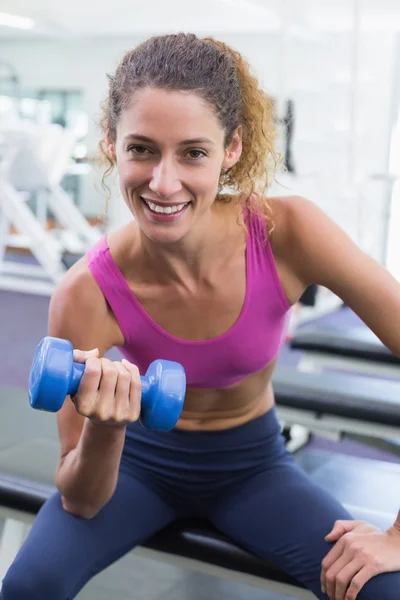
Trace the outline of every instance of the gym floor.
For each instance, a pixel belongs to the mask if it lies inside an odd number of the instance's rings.
[[[30,456],[39,454],[42,458],[39,465],[34,460],[29,466],[29,472],[34,476],[43,477],[44,472],[49,478],[54,467],[54,460],[57,455],[58,442],[54,429],[55,416],[30,410],[20,412],[27,401],[28,378],[33,354],[40,339],[47,334],[47,314],[49,301],[47,297],[0,291],[1,336],[3,341],[0,357],[0,400],[3,408],[7,405],[6,416],[8,435],[1,436],[0,443],[0,470],[26,473],[26,462]],[[183,600],[189,597],[195,600],[234,600],[238,599],[257,600],[284,600],[287,596],[281,596],[248,586],[193,572],[134,555],[130,553],[91,581],[79,595],[77,600],[127,600],[135,589],[135,596],[148,600]],[[326,466],[327,458],[324,450],[332,450],[340,454],[350,454],[394,462],[400,462],[399,458],[380,450],[373,449],[351,440],[332,442],[315,436],[308,445],[316,451],[313,455],[313,469]],[[294,365],[300,356],[284,347],[279,360],[284,365]],[[338,311],[334,317],[324,317],[325,320],[355,318],[344,311]],[[51,434],[46,439],[34,433],[40,420],[40,432],[51,428]],[[301,450],[298,454],[299,463],[308,459]],[[119,352],[113,349],[108,356],[118,358]],[[2,527],[0,520],[0,536]]]

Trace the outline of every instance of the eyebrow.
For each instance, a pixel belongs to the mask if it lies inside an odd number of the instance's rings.
[[[213,141],[207,138],[203,137],[198,137],[200,138],[195,138],[183,140],[178,144],[180,145],[204,144],[215,145]],[[154,144],[158,143],[149,137],[133,133],[132,133],[125,136],[125,140],[133,139],[144,142]]]

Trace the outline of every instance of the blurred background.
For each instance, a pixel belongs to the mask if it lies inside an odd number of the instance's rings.
[[[219,38],[245,55],[265,90],[274,98],[279,148],[285,159],[269,194],[302,194],[316,203],[364,249],[400,280],[400,0],[202,0],[194,3],[181,0],[117,0],[101,5],[93,0],[1,0],[0,5],[0,335],[0,427],[0,477],[4,473],[52,483],[58,455],[58,440],[53,417],[30,410],[27,400],[28,377],[34,350],[47,331],[48,302],[53,289],[69,267],[105,232],[113,230],[131,218],[118,191],[117,178],[109,182],[111,197],[107,204],[98,158],[100,106],[107,94],[107,78],[126,51],[152,35],[184,31]],[[373,514],[380,515],[386,502],[393,501],[388,518],[397,510],[400,475],[400,433],[388,453],[386,429],[379,448],[364,443],[359,434],[346,437],[343,431],[313,436],[306,452],[298,460],[318,474],[318,481],[340,494],[353,488],[354,473],[362,473],[364,484],[376,481],[379,498],[373,498]],[[147,600],[220,599],[276,600],[286,597],[199,574],[186,577],[182,570],[127,556],[88,586],[79,597],[85,600],[127,599],[134,588]],[[351,311],[335,310],[342,301],[324,288],[305,305],[304,320],[339,318],[346,332],[362,325]],[[364,458],[364,472],[357,462],[348,486],[341,463],[336,480],[326,467],[332,459],[322,452],[328,449],[333,454]],[[297,368],[302,355],[286,344],[279,363]],[[394,479],[383,490],[368,460],[380,461],[379,470],[386,476],[389,464]],[[0,575],[6,571],[1,552],[8,549],[5,534],[0,549]],[[367,494],[360,483],[362,502],[367,503]],[[370,361],[362,372],[372,377]],[[392,377],[384,369],[382,381]],[[51,435],[41,429],[48,422]],[[398,363],[394,379],[400,380]],[[347,369],[356,369],[349,359]]]
[[[266,90],[275,98],[281,149],[289,150],[288,171],[278,178],[280,183],[271,193],[302,193],[321,205],[366,250],[390,268],[397,276],[400,272],[398,245],[399,232],[400,84],[400,10],[397,0],[206,0],[190,4],[179,0],[145,2],[116,0],[102,7],[89,0],[55,3],[48,0],[2,0],[0,17],[0,118],[5,119],[5,107],[12,103],[22,120],[41,124],[58,123],[73,132],[75,138],[61,183],[84,216],[95,219],[102,215],[105,207],[105,196],[100,185],[101,173],[94,163],[99,141],[99,106],[106,93],[106,74],[112,71],[123,53],[146,37],[159,33],[183,31],[219,37],[242,52],[250,62]],[[124,204],[118,199],[117,185],[108,211],[106,228],[114,228],[127,218]]]

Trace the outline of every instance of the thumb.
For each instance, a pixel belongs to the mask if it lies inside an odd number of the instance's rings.
[[[346,533],[354,530],[358,526],[362,523],[362,521],[348,520],[339,520],[335,522],[335,523],[333,528],[330,533],[326,535],[324,539],[327,541],[336,541],[342,536]]]
[[[73,360],[80,363],[85,363],[89,358],[93,357],[97,357],[99,356],[99,352],[98,347],[94,349],[89,351],[85,351],[77,349],[74,349],[73,356]]]

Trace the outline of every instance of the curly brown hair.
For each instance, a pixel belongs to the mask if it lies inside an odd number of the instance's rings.
[[[273,229],[271,209],[266,196],[266,191],[275,175],[281,159],[275,149],[276,131],[273,101],[261,87],[249,64],[240,53],[224,43],[211,37],[200,38],[193,34],[178,33],[152,37],[125,54],[116,69],[114,75],[109,76],[109,92],[102,108],[101,126],[104,136],[100,143],[101,154],[109,166],[103,176],[103,185],[106,176],[113,170],[114,163],[105,150],[105,138],[107,134],[115,142],[117,124],[123,110],[129,103],[134,92],[145,87],[153,87],[174,90],[190,90],[201,96],[212,109],[225,133],[225,145],[228,146],[236,129],[241,125],[243,133],[243,150],[240,160],[230,169],[221,173],[218,200],[230,198],[220,192],[226,187],[241,198],[242,208],[265,216],[269,231]]]

